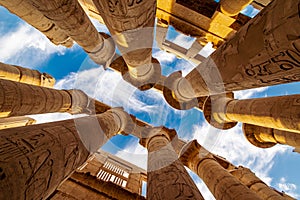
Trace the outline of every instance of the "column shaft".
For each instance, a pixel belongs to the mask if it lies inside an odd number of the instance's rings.
[[[97,64],[103,64],[113,57],[115,49],[113,44],[108,41],[104,42],[104,38],[98,32],[91,22],[90,20],[77,0],[63,0],[65,1],[57,0],[31,0],[33,6],[34,6],[49,19],[52,21],[82,47],[90,56]]]
[[[0,130],[5,129],[18,127],[30,125],[35,123],[36,121],[34,119],[27,117],[12,117],[8,118],[3,118],[1,119],[0,117]]]
[[[256,194],[240,182],[217,162],[210,153],[199,145],[196,140],[189,143],[183,148],[181,153],[180,158],[184,165],[188,167],[200,177],[204,182],[215,197],[216,199],[229,200],[234,200],[247,199],[251,200],[256,199],[260,199]]]
[[[257,177],[250,169],[242,167],[238,167],[238,168],[229,172],[235,177],[242,183],[255,192],[261,199],[266,200],[276,200],[291,199],[290,197],[286,198],[283,196],[278,192],[268,186]]]
[[[72,90],[66,91],[62,90],[58,90],[20,83],[17,82],[0,79],[0,117],[19,116],[34,114],[38,114],[56,112],[69,112],[73,114],[83,112],[87,106],[89,101],[88,96],[79,90]]]
[[[61,44],[67,47],[71,47],[73,44],[73,42],[66,33],[55,25],[52,21],[47,18],[33,6],[30,4],[30,0],[0,0],[0,5],[4,6],[5,7],[12,13],[18,16],[28,23],[29,24],[41,32],[52,42],[57,45]]]
[[[0,197],[2,199],[46,199],[58,186],[65,179],[76,169],[86,161],[90,153],[94,152],[102,146],[107,140],[121,131],[126,125],[126,121],[121,121],[117,115],[122,114],[119,110],[114,109],[99,115],[55,122],[3,130],[0,131],[0,188],[1,192]]]
[[[269,128],[247,124],[243,124],[243,128],[244,134],[245,135],[249,142],[256,146],[263,148],[265,148],[273,146],[278,143],[279,144],[285,144],[293,147],[298,148],[300,147],[300,133],[291,132],[285,131]]]
[[[222,97],[218,98],[217,95],[215,101],[213,96],[207,99],[204,106],[204,113],[205,117],[210,124],[218,128],[217,124],[228,123],[233,123],[240,122],[267,127],[282,130],[294,132],[300,132],[300,95],[289,95],[285,96],[251,99],[241,100],[233,100],[230,98]],[[215,120],[216,124],[210,122]]]
[[[158,130],[162,128],[154,128],[156,133],[153,134],[146,142],[146,146],[148,150],[147,189],[147,199],[195,199],[199,200],[203,199],[203,198],[192,179],[188,174],[183,165],[178,159],[178,157],[170,143],[171,138],[167,136],[166,130]]]
[[[55,79],[50,75],[45,73],[40,73],[39,71],[21,67],[19,66],[12,65],[6,64],[0,62],[0,79],[12,80],[13,81],[34,85],[53,88],[51,87],[53,87],[55,83]]]
[[[221,0],[220,3],[220,8],[222,12],[223,13],[228,16],[234,16],[238,14],[252,2],[254,0]]]
[[[128,189],[133,193],[135,193],[141,195],[141,184],[142,186],[141,174],[139,173],[130,173],[127,183],[126,188]]]
[[[300,26],[299,12],[298,8],[299,0],[288,0],[284,1],[278,0],[274,0],[259,14],[240,29],[235,36],[230,39],[214,52],[209,58],[204,61],[194,69],[185,77],[191,85],[194,91],[193,96],[189,93],[185,94],[188,84],[179,85],[174,90],[181,94],[190,95],[184,97],[190,99],[204,95],[221,93],[225,91],[234,91],[260,87],[299,81],[300,79],[299,73],[300,71],[299,63],[300,57],[300,42],[299,38]]]
[[[99,1],[93,0],[106,25],[110,31],[127,65],[127,70],[122,73],[124,79],[140,89],[150,89],[159,79],[161,74],[160,67],[157,62],[153,63],[152,56],[152,51],[154,26],[156,9],[156,0],[138,1],[119,0],[117,4],[112,5],[111,2],[105,1]],[[152,84],[146,87],[147,84]]]

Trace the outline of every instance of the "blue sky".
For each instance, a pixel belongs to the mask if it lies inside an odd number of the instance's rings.
[[[242,134],[240,125],[228,131],[222,131],[214,129],[206,123],[201,112],[195,109],[184,111],[175,110],[165,103],[162,95],[152,90],[142,92],[123,81],[119,74],[102,68],[93,63],[79,46],[75,45],[70,49],[53,45],[40,33],[15,16],[10,14],[6,9],[0,7],[0,61],[5,63],[14,64],[46,72],[54,76],[57,81],[55,87],[59,89],[67,89],[76,88],[84,90],[89,95],[98,99],[111,106],[122,106],[125,110],[143,120],[156,126],[164,125],[170,128],[176,129],[180,137],[186,140],[197,139],[199,143],[209,150],[224,157],[235,164],[249,167],[262,179],[276,189],[281,190],[300,198],[300,177],[298,170],[300,163],[300,155],[292,152],[292,148],[280,145],[267,149],[260,149],[250,145]],[[102,148],[140,166],[145,167],[147,154],[145,149],[138,144],[138,139],[132,136],[116,136]],[[239,92],[235,93],[237,98],[247,98],[284,95],[289,94],[300,94],[299,83],[288,84]],[[154,44],[153,56],[160,60],[165,75],[178,70],[182,70],[186,73],[193,68],[193,64],[168,53],[161,51]],[[170,27],[168,39],[187,48],[192,42],[191,38],[179,34]],[[60,113],[34,116],[40,123],[73,117],[68,114]],[[193,177],[206,199],[214,199],[203,185],[197,176],[193,175]],[[98,30],[107,31],[104,26],[94,22]],[[247,13],[253,13],[253,10],[248,10]]]

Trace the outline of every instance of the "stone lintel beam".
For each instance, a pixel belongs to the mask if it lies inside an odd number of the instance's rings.
[[[88,158],[90,154],[96,151],[110,138],[123,130],[126,125],[126,121],[122,121],[122,116],[127,114],[119,109],[111,109],[103,114],[62,121],[2,130],[0,130],[0,187],[2,199],[46,199],[70,174],[84,163]]]
[[[147,199],[192,199],[199,200],[203,199],[203,198],[197,187],[185,169],[182,163],[178,160],[178,156],[171,144],[171,140],[175,137],[176,132],[173,130],[167,129],[163,127],[156,127],[144,131],[145,135],[139,142],[148,149],[147,186]]]
[[[254,145],[261,148],[268,148],[273,146],[277,144],[283,144],[291,146],[296,148],[300,148],[300,133],[291,132],[287,131],[279,130],[276,129],[259,126],[257,126],[249,124],[243,124],[243,130],[244,134],[249,142]]]
[[[236,16],[238,14],[245,8],[250,4],[251,4],[253,0],[221,0],[220,3],[220,9],[222,12],[223,13],[228,16]]]
[[[37,121],[29,117],[25,117],[21,116],[22,117],[16,117],[4,118],[0,118],[0,130],[5,129],[18,127],[30,125],[35,123]]]
[[[171,88],[176,98],[187,102],[197,97],[221,93],[229,91],[234,91],[286,83],[295,82],[300,80],[300,70],[298,61],[300,58],[300,42],[299,38],[300,26],[297,25],[300,23],[298,5],[299,1],[291,0],[282,1],[280,0],[274,0],[263,10],[245,25],[232,37],[212,54],[210,57],[205,60],[184,77],[174,80],[176,87]],[[283,13],[282,10],[288,11]]]
[[[76,42],[88,53],[90,57],[94,62],[98,64],[105,65],[109,64],[115,53],[115,46],[112,39],[105,39],[109,37],[103,33],[98,33],[98,32],[82,8],[77,0],[67,0],[63,1],[59,0],[31,0],[33,6],[35,7],[49,19],[53,22]]]
[[[197,141],[194,140],[184,146],[182,150],[180,155],[180,159],[183,164],[189,168],[199,176],[204,182],[212,193],[216,199],[229,200],[249,199],[250,200],[257,199],[261,199],[252,191],[240,182],[216,161],[211,153],[199,145]]]
[[[240,166],[234,170],[230,170],[230,173],[235,177],[242,183],[257,194],[261,199],[268,200],[286,200],[288,199],[290,200],[295,199],[270,187],[267,185],[253,173],[250,169]]]
[[[205,103],[204,108],[205,117],[207,120],[213,126],[220,129],[227,123],[234,123],[239,122],[287,131],[295,132],[300,134],[300,119],[299,115],[300,109],[300,95],[287,95],[285,96],[272,97],[238,100],[232,99],[224,96],[219,98],[216,95],[215,98],[208,98]]]
[[[116,4],[112,5],[111,2],[105,1],[99,1],[93,0],[94,3],[103,19],[120,51],[127,65],[126,71],[122,71],[123,78],[128,82],[142,90],[150,89],[159,81],[161,73],[161,68],[159,62],[155,59],[152,58],[153,37],[156,7],[156,0],[138,1],[131,1],[121,0]]]
[[[55,83],[55,79],[50,75],[46,73],[40,73],[39,71],[21,67],[19,66],[6,64],[0,62],[0,79],[12,80],[13,81],[34,85],[53,88],[51,87],[53,87]]]
[[[89,104],[90,100],[88,96],[83,92],[79,90],[58,90],[42,87],[22,83],[1,79],[0,80],[0,118],[3,117],[20,116],[34,114],[38,114],[58,112],[68,112],[74,114],[88,112],[87,108]]]
[[[63,45],[67,47],[72,47],[73,43],[72,39],[61,29],[56,26],[53,22],[46,17],[33,6],[31,5],[30,0],[0,0],[0,5],[4,6],[5,7],[12,13],[18,16],[28,23],[29,24],[41,32],[53,43],[57,45]]]

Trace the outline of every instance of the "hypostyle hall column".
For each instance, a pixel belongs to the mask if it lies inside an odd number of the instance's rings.
[[[100,115],[78,118],[76,120],[76,124],[73,119],[24,127],[2,130],[0,132],[0,199],[46,199],[59,185],[63,181],[68,178],[70,174],[87,160],[90,154],[94,152],[98,149],[110,138],[123,130],[126,125],[127,114],[122,109],[112,109]]]
[[[256,194],[244,185],[238,181],[238,180],[219,164],[209,152],[198,144],[196,140],[193,140],[184,147],[181,152],[180,159],[184,165],[188,167],[200,177],[204,182],[212,193],[216,199],[229,200],[238,200],[242,199],[245,200],[249,200],[260,199]]]
[[[223,13],[228,16],[233,16],[237,15],[253,1],[254,0],[220,0],[220,9],[222,12]]]
[[[12,13],[18,16],[28,23],[29,24],[41,32],[52,42],[57,45],[63,45],[67,47],[72,47],[73,43],[72,39],[62,30],[55,25],[52,21],[47,18],[33,6],[31,5],[30,0],[0,0],[0,5],[4,6],[5,7]]]
[[[152,50],[154,35],[153,37],[156,8],[156,0],[134,0],[104,1],[93,0],[93,1],[115,41],[128,67],[122,71],[123,79],[142,90],[151,89],[160,78],[161,74],[161,70],[159,62],[156,59],[152,58]]]
[[[111,60],[115,52],[115,48],[114,44],[112,40],[105,40],[106,35],[99,33],[93,25],[81,6],[77,0],[31,0],[33,6],[35,7],[49,19],[52,21],[76,42],[88,53],[90,57],[95,63],[100,64],[105,64]]]
[[[291,132],[287,131],[279,130],[276,129],[259,126],[257,126],[249,124],[243,124],[243,130],[244,134],[249,142],[254,145],[261,148],[268,148],[273,146],[277,144],[285,144],[296,148],[300,148],[300,133]]]
[[[68,112],[74,114],[85,112],[91,100],[85,93],[79,90],[58,90],[42,87],[27,84],[11,81],[0,79],[0,118],[4,117],[19,116],[34,114],[39,114],[57,112]]]
[[[179,76],[174,79],[172,73],[166,80],[167,83],[170,78],[173,83],[168,85],[178,100],[184,101],[188,101],[197,97],[221,93],[225,91],[234,91],[299,81],[300,79],[299,73],[300,73],[299,63],[300,57],[300,42],[299,38],[300,28],[299,24],[300,22],[298,6],[300,2],[299,0],[274,0],[254,18],[251,20],[238,31],[235,36],[230,39],[219,48],[208,58],[199,65],[183,78]]]
[[[0,62],[0,79],[12,80],[13,81],[34,85],[52,88],[53,87],[55,83],[55,79],[50,75],[46,73],[40,73],[39,71],[21,67],[19,66],[11,65],[3,63]]]
[[[25,117],[21,116],[22,117],[18,117],[2,118],[0,120],[0,130],[5,129],[18,127],[30,125],[35,123],[37,121],[29,117]]]
[[[147,186],[147,199],[151,200],[155,199],[192,199],[199,200],[203,199],[203,198],[193,181],[185,169],[182,163],[178,160],[178,156],[174,150],[170,142],[176,134],[175,130],[170,130],[163,127],[157,127],[144,130],[144,137],[140,141],[141,144],[148,149]]]
[[[218,95],[214,96],[210,96],[206,101],[204,105],[204,115],[207,121],[213,126],[217,128],[223,129],[227,129],[233,127],[237,122],[241,122],[250,124],[288,131],[300,133],[300,95],[290,95],[274,97],[259,98],[253,99],[237,100],[224,96],[219,97]]]

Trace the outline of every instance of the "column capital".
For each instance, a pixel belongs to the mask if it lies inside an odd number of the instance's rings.
[[[140,144],[146,148],[148,148],[148,146],[151,140],[156,137],[161,137],[165,138],[170,142],[177,134],[175,130],[173,129],[169,129],[165,127],[161,126],[161,127],[148,128],[144,129],[142,133],[142,137],[140,140]]]
[[[227,104],[234,99],[234,94],[231,92],[227,93],[225,93],[221,94],[208,96],[204,103],[203,109],[203,113],[206,120],[209,124],[216,128],[226,130],[232,128],[236,126],[237,122],[231,122],[227,120],[225,116]]]
[[[276,145],[276,141],[274,138],[274,142],[265,142],[257,137],[257,132],[258,134],[262,131],[261,130],[259,126],[257,126],[243,123],[245,124],[242,125],[242,129],[245,136],[248,141],[253,145],[257,147],[264,148],[268,148],[272,147]],[[270,137],[273,137],[273,133],[272,129],[268,128],[261,127],[264,131],[264,133],[270,135]]]
[[[182,76],[182,71],[178,71],[171,74],[165,79],[164,84],[163,93],[164,97],[168,104],[174,108],[181,110],[186,110],[190,109],[194,107],[199,107],[201,110],[204,102],[203,97],[199,97],[199,100],[197,97],[191,98],[180,97],[178,94],[179,94],[178,89],[178,83],[181,81],[188,81],[183,77]],[[186,82],[187,87],[189,87],[185,89],[192,90],[194,89],[188,88],[192,86]]]

